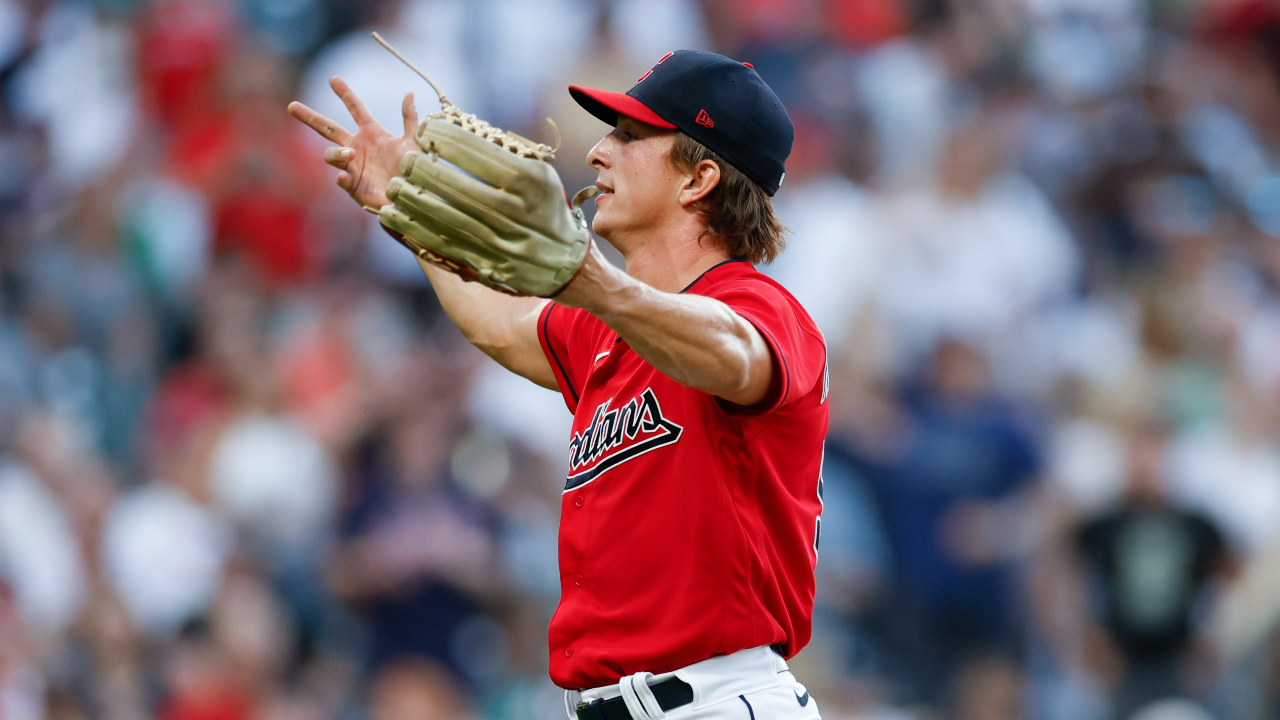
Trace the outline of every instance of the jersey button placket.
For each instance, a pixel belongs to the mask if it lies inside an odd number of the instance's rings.
[[[574,582],[577,587],[582,587],[585,581],[583,575],[579,574],[575,576]]]
[[[575,649],[571,645],[565,649],[564,654],[566,658],[571,658]]]
[[[580,508],[584,507],[585,499],[582,494],[577,494],[573,502],[576,508]]]

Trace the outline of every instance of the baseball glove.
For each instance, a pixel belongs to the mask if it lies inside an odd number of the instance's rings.
[[[580,204],[597,193],[594,187],[585,188],[570,202],[552,165],[554,149],[502,130],[453,105],[441,94],[442,110],[427,116],[414,133],[422,152],[407,152],[399,166],[402,177],[392,178],[385,193],[392,203],[378,211],[380,222],[424,260],[508,294],[551,297],[561,290],[573,277],[586,257],[592,239]],[[416,68],[387,44],[388,48],[418,72]]]

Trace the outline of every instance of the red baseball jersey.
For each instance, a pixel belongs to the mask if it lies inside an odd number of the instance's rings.
[[[781,286],[741,259],[716,265],[683,291],[719,299],[757,327],[773,351],[780,388],[760,406],[746,409],[677,383],[644,361],[602,321],[582,311],[550,303],[539,318],[538,335],[574,420],[559,536],[561,599],[549,629],[551,679],[563,688],[580,689],[616,683],[621,676],[641,671],[660,673],[751,647],[774,645],[789,659],[810,640],[821,507],[823,443],[828,425],[826,351],[823,337],[802,306]]]

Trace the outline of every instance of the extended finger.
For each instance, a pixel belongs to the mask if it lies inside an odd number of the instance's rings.
[[[344,103],[359,127],[376,121],[364,104],[349,86],[340,77],[334,76],[330,82],[331,87]]]
[[[402,103],[402,113],[404,120],[405,137],[412,137],[418,125],[418,116],[416,108],[413,101],[413,93],[409,91],[406,95]]]
[[[347,145],[353,136],[338,123],[316,112],[304,104],[295,101],[290,103],[287,108],[289,114],[310,127],[327,140],[342,145]]]
[[[355,157],[355,151],[349,148],[343,147],[331,147],[324,150],[324,161],[328,164],[342,170],[346,169],[347,163]]]

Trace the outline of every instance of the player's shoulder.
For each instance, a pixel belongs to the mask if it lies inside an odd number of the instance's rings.
[[[725,301],[731,306],[743,301],[762,303],[780,310],[786,308],[795,317],[798,325],[807,333],[821,340],[823,336],[815,323],[798,299],[781,283],[756,269],[753,264],[743,258],[726,261],[712,267],[686,288],[684,292],[690,292]]]

